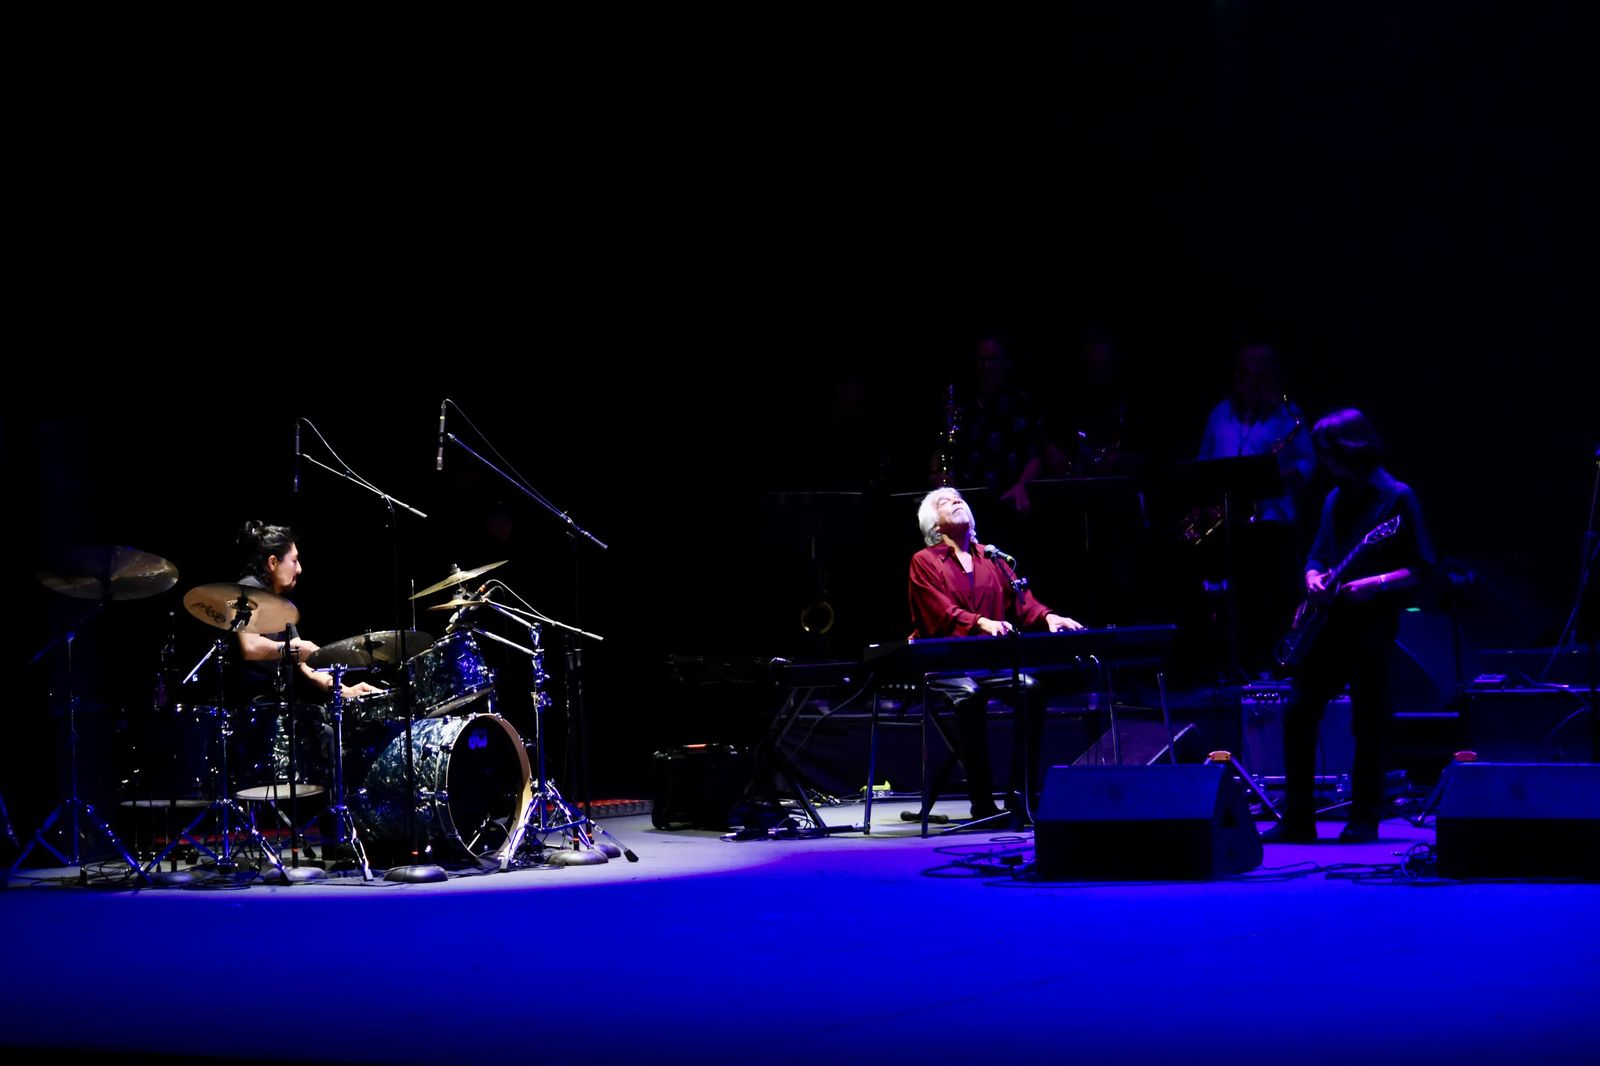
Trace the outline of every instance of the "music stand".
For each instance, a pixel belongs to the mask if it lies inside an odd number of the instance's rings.
[[[1239,681],[1237,598],[1233,552],[1233,510],[1236,503],[1260,500],[1282,495],[1284,487],[1276,456],[1269,453],[1207,460],[1191,460],[1173,464],[1169,472],[1169,491],[1180,506],[1194,506],[1221,503],[1222,513],[1225,634],[1227,651],[1226,674],[1231,680]]]

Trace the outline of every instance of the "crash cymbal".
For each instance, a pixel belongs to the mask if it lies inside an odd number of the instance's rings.
[[[413,600],[471,580],[481,575],[506,564],[510,560],[502,560],[472,570],[462,571],[458,569],[453,571],[450,576],[414,594],[409,598]]]
[[[289,600],[260,588],[234,583],[218,583],[199,586],[185,594],[183,602],[188,612],[203,622],[221,629],[257,634],[278,632],[299,621],[299,609]],[[243,623],[235,627],[241,604],[248,610],[249,616]]]
[[[179,576],[177,566],[164,558],[124,546],[86,545],[70,548],[51,560],[51,564],[38,572],[38,578],[47,587],[69,597],[88,600],[137,600],[165,592],[176,584]]]
[[[370,632],[324,645],[306,661],[313,667],[324,668],[335,665],[359,668],[380,664],[400,662],[424,651],[434,643],[434,638],[426,632],[407,630]]]

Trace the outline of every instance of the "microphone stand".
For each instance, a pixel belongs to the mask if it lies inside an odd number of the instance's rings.
[[[954,824],[941,832],[946,834],[985,827],[1005,819],[1016,821],[1021,829],[1033,823],[1032,799],[1033,753],[1032,721],[1029,692],[1023,681],[1020,601],[1029,585],[1029,579],[1020,576],[996,554],[991,554],[986,547],[984,556],[1001,571],[1002,578],[1012,589],[1011,601],[1006,610],[1004,620],[1011,628],[1004,640],[1011,641],[1011,663],[1013,726],[1013,750],[1021,747],[1021,809],[1005,809],[995,814]],[[1010,808],[1017,794],[1014,781],[1008,781],[1006,805]],[[987,715],[984,711],[984,728],[987,729]],[[982,686],[976,698],[983,699]]]
[[[409,795],[406,807],[411,857],[419,859],[423,857],[424,849],[419,833],[417,810],[423,800],[416,772],[413,735],[415,722],[410,672],[402,668],[398,672],[398,705],[404,712],[405,727],[404,744]],[[348,468],[342,471],[334,468],[309,455],[303,459],[380,498],[386,507],[386,522],[390,532],[392,572],[391,590],[399,590],[399,532],[397,507],[423,519],[428,517],[425,513],[389,495]],[[384,880],[411,883],[438,882],[448,879],[442,867],[430,862],[416,862],[387,869]],[[403,632],[404,606],[398,601],[394,601],[394,631]],[[308,419],[303,421],[327,444],[319,430]],[[431,857],[431,844],[426,850]],[[330,445],[329,451],[337,457]]]
[[[1011,608],[1008,613],[1012,628],[1009,636],[1012,642],[1012,682],[1019,716],[1018,729],[1020,736],[1013,744],[1020,746],[1022,754],[1022,812],[1011,811],[1018,830],[1034,825],[1032,801],[1035,751],[1034,718],[1030,685],[1026,684],[1022,672],[1022,633],[1021,598],[1026,594],[1028,579],[1019,577],[1008,563],[1005,570],[1010,574],[1009,582],[1013,592]]]
[[[445,433],[446,438],[549,512],[567,531],[573,581],[573,600],[575,612],[581,608],[580,558],[578,554],[579,538],[586,540],[602,551],[608,551],[610,546],[578,524],[567,511],[560,509],[517,475],[507,473],[461,440],[453,433]],[[582,650],[569,636],[565,658],[569,736],[573,738],[581,799],[585,818],[591,821],[592,805],[588,790],[587,718],[582,689]],[[541,619],[571,633],[593,638],[594,635],[549,619]]]
[[[462,441],[454,433],[445,433],[446,438],[458,446],[547,510],[568,528],[569,536],[585,538],[602,550],[609,550],[609,545],[599,539],[576,523],[569,513],[561,510],[535,490],[516,477],[506,473]]]

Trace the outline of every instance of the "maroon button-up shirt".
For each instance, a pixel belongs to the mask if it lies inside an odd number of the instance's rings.
[[[911,560],[909,579],[909,602],[913,628],[912,638],[967,636],[978,632],[977,619],[1006,620],[1014,618],[1007,610],[1016,600],[1016,617],[1024,627],[1042,625],[1050,610],[1024,589],[1019,601],[1009,583],[1013,575],[1003,562],[987,557],[981,544],[973,546],[971,574],[965,572],[953,546],[943,543],[921,549]]]

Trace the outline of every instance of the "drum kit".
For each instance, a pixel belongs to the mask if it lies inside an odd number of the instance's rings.
[[[291,601],[247,581],[194,586],[181,599],[187,614],[221,632],[181,683],[193,684],[209,663],[215,676],[216,703],[174,705],[183,728],[205,734],[198,770],[163,779],[186,782],[185,796],[130,801],[133,806],[204,806],[154,857],[140,863],[78,793],[76,703],[71,684],[71,651],[76,625],[37,654],[36,661],[61,645],[67,649],[72,792],[38,830],[12,871],[38,846],[81,869],[85,822],[107,839],[134,878],[145,883],[186,883],[195,874],[178,868],[180,857],[207,857],[209,867],[226,876],[240,870],[233,837],[245,833],[261,857],[258,872],[289,882],[317,879],[331,870],[359,870],[364,880],[373,878],[372,862],[403,872],[405,863],[441,861],[481,869],[582,864],[626,853],[607,832],[567,803],[544,771],[542,712],[548,704],[541,637],[544,624],[566,627],[531,609],[492,602],[493,581],[467,592],[465,584],[507,563],[503,561],[452,574],[412,596],[414,600],[451,589],[453,597],[429,610],[454,612],[440,638],[416,630],[374,631],[320,646],[305,665],[333,677],[327,706],[292,699],[299,611]],[[128,547],[81,549],[38,577],[46,586],[68,597],[97,601],[85,621],[109,602],[157,595],[177,585],[178,569],[166,560]],[[535,737],[531,744],[495,709],[495,673],[486,662],[478,638],[524,653],[531,660]],[[238,707],[225,698],[236,633],[282,640],[285,652],[274,673],[274,693]],[[514,621],[528,636],[527,647],[471,623],[476,614],[489,611]],[[256,822],[260,802],[287,828],[287,843],[276,847]],[[73,832],[70,852],[51,843],[52,828],[69,813]],[[307,845],[304,825],[321,824],[326,863]],[[378,692],[346,697],[346,686],[359,674]],[[315,801],[315,817],[302,825],[300,801]]]

